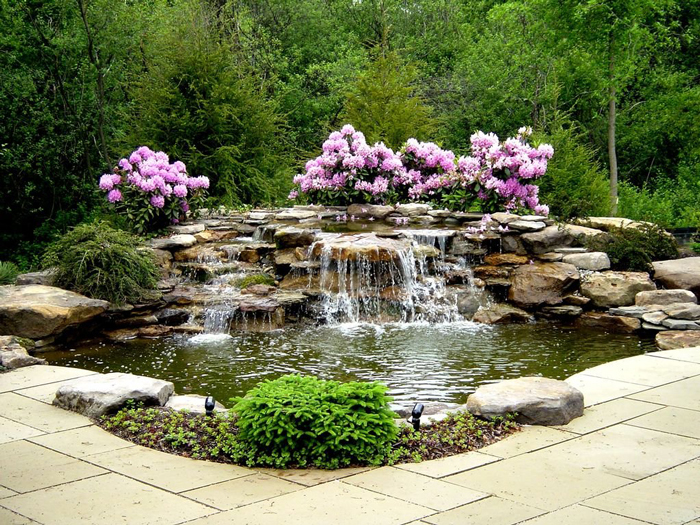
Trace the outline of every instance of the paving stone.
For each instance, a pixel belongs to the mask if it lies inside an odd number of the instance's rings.
[[[119,525],[174,525],[210,514],[216,510],[190,500],[116,474],[111,473],[106,475],[53,487],[34,493],[20,495],[2,500],[2,505],[42,523],[54,525],[100,524]]]
[[[638,400],[667,405],[690,410],[700,410],[700,377],[693,377],[635,394],[629,397]]]
[[[4,525],[28,525],[35,524],[38,523],[9,510],[0,507],[0,522]]]
[[[640,415],[655,411],[660,410],[662,406],[654,404],[642,402],[624,398],[620,398],[608,402],[602,403],[586,409],[583,416],[572,421],[568,424],[557,428],[562,430],[579,434],[586,434],[632,419]]]
[[[17,492],[11,490],[5,487],[0,486],[0,499],[6,498],[17,494]]]
[[[571,433],[551,428],[538,426],[526,426],[520,431],[509,436],[502,440],[483,448],[483,452],[496,457],[505,458],[509,458],[546,447],[576,437],[576,435]]]
[[[478,524],[501,525],[512,525],[539,515],[545,511],[526,505],[493,496],[460,507],[425,518],[424,522],[436,525],[459,525]]]
[[[13,393],[0,394],[0,416],[4,417],[45,432],[54,432],[91,425],[91,421],[80,415],[56,409],[50,405]]]
[[[588,376],[583,373],[579,373],[567,378],[566,382],[570,383],[584,394],[584,402],[586,407],[592,406],[615,399],[619,398],[645,390],[649,388],[645,386],[636,384],[590,376]]]
[[[700,347],[692,347],[690,348],[685,348],[655,352],[647,354],[649,356],[663,358],[673,359],[675,360],[692,362],[700,364]]]
[[[133,443],[119,438],[98,427],[93,425],[93,426],[79,428],[32,438],[29,441],[73,457],[79,458],[90,455],[102,453],[119,449],[133,447]]]
[[[272,525],[355,525],[361,524],[384,525],[400,525],[435,513],[429,508],[379,494],[339,481],[335,481],[218,514],[188,523],[188,525]]]
[[[249,475],[252,471],[243,467],[196,460],[169,454],[138,446],[122,449],[84,457],[84,460],[136,479],[173,492],[181,492]]]
[[[644,525],[648,523],[598,510],[583,506],[577,504],[557,511],[540,516],[527,522],[527,525]]]
[[[87,375],[95,374],[95,372],[76,368],[71,368],[45,365],[43,366],[33,366],[15,370],[0,374],[0,393],[7,392],[22,388],[28,388],[34,386],[66,380]]]
[[[700,456],[700,441],[688,438],[637,427],[621,424],[598,431],[568,442],[540,451],[539,457],[548,462],[564,464],[584,470],[591,469],[599,472],[633,480],[637,480],[667,469]]]
[[[545,450],[519,456],[444,478],[446,481],[477,490],[494,494],[503,498],[546,510],[554,510],[562,508],[629,483],[629,480],[594,470],[584,470],[578,467],[548,460],[544,454]]]
[[[392,467],[384,467],[346,478],[343,482],[409,502],[419,502],[423,506],[440,511],[444,511],[487,497],[487,494],[451,484],[414,473]]]
[[[626,424],[634,426],[666,432],[675,435],[700,439],[700,414],[696,411],[672,407],[667,407],[655,412],[630,420]]]
[[[0,444],[32,437],[43,435],[43,431],[22,424],[0,416]]]
[[[635,483],[598,496],[586,501],[585,505],[594,508],[660,525],[668,525],[685,523],[700,516],[700,461],[696,460]]]
[[[588,369],[582,373],[588,376],[599,377],[654,387],[670,382],[700,374],[700,364],[686,363],[669,360],[662,362],[655,358],[644,355],[623,359]]]
[[[305,488],[301,485],[285,481],[265,474],[255,473],[243,477],[182,493],[182,495],[221,510],[227,510],[265,500]]]
[[[354,468],[350,468],[334,470],[308,469],[273,469],[257,468],[256,471],[285,480],[301,484],[309,487],[332,481],[341,479],[370,470],[372,467],[358,467]]]
[[[106,471],[95,466],[25,441],[17,441],[0,445],[0,485],[21,493],[28,492],[105,473]],[[7,506],[4,499],[2,504]]]
[[[475,451],[444,458],[416,463],[408,463],[396,465],[397,468],[434,478],[440,478],[469,470],[501,459],[502,458]]]

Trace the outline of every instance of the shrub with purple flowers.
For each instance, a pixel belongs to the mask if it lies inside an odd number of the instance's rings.
[[[129,158],[122,158],[111,174],[102,175],[99,182],[99,188],[107,193],[107,200],[115,206],[118,212],[123,213],[137,233],[143,233],[158,229],[170,224],[179,222],[190,209],[201,206],[205,191],[209,186],[209,179],[205,177],[188,177],[185,164],[180,161],[170,162],[167,154],[161,151],[155,152],[145,146],[141,146],[132,153]]]
[[[288,197],[324,205],[344,205],[352,203],[392,204],[411,201],[425,202],[456,211],[466,211],[475,205],[485,212],[530,210],[546,216],[550,209],[539,203],[537,185],[529,183],[545,174],[548,161],[553,156],[553,148],[546,143],[533,148],[526,139],[532,133],[530,128],[521,128],[516,137],[501,142],[495,134],[474,133],[471,138],[471,156],[456,158],[452,151],[441,149],[438,145],[409,139],[399,152],[395,152],[380,142],[370,146],[366,143],[364,135],[348,124],[339,131],[332,132],[323,145],[322,155],[306,163],[304,172],[294,178],[295,188]]]

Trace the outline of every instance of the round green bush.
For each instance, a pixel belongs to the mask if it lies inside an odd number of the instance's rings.
[[[56,267],[55,285],[77,292],[92,298],[107,300],[118,304],[139,302],[157,297],[156,285],[158,280],[158,272],[153,251],[144,247],[140,238],[126,232],[114,229],[102,221],[86,224],[81,224],[66,234],[48,248],[45,254],[43,263],[44,267]]]
[[[389,409],[386,385],[375,382],[370,383],[356,382],[344,383],[322,380],[312,376],[288,375],[275,380],[269,380],[261,383],[244,397],[231,400],[236,403],[232,410],[238,417],[238,439],[245,452],[248,465],[269,466],[279,468],[314,465],[323,468],[337,468],[355,464],[379,465],[384,461],[397,434],[397,428],[393,421],[394,413]]]

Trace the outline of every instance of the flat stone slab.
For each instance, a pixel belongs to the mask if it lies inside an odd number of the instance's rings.
[[[0,335],[13,335],[35,339],[39,339],[60,333],[68,326],[79,324],[88,320],[106,311],[109,306],[109,302],[86,297],[77,293],[51,286],[37,285],[28,285],[24,286],[0,286]]]
[[[178,411],[186,411],[193,414],[206,414],[205,405],[206,396],[196,395],[174,395],[164,404],[165,408],[169,408]],[[214,411],[219,412],[225,411],[227,409],[222,404],[216,401]]]
[[[86,416],[95,418],[117,410],[125,405],[128,400],[132,400],[146,404],[163,406],[174,392],[173,383],[146,377],[122,373],[110,373],[84,377],[72,381],[61,386],[57,391],[53,404],[60,407],[80,413]]]
[[[607,254],[603,252],[588,252],[590,253],[570,254],[563,257],[562,262],[572,264],[579,269],[597,271],[610,269],[611,263]]]
[[[548,425],[564,425],[573,419],[583,414],[584,400],[581,392],[563,381],[538,377],[525,377],[486,385],[479,387],[475,393],[469,396],[466,407],[469,412],[475,415],[491,418],[502,416],[508,413],[517,412],[519,421],[527,424]]]
[[[197,243],[197,238],[190,234],[178,234],[167,238],[160,238],[152,239],[149,244],[151,248],[163,250],[177,250],[191,247]]]
[[[697,297],[690,291],[682,289],[672,289],[670,290],[656,290],[639,292],[635,297],[635,303],[637,306],[658,305],[669,305],[679,303],[689,303],[693,304],[697,303]]]

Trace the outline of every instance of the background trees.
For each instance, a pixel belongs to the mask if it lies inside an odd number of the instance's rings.
[[[262,204],[283,200],[293,175],[308,158],[315,157],[328,131],[350,121],[371,139],[400,144],[409,134],[464,153],[476,128],[507,136],[523,125],[533,125],[537,139],[552,143],[557,151],[541,184],[542,199],[560,216],[611,213],[616,202],[605,196],[617,171],[620,215],[660,221],[664,226],[698,226],[700,186],[700,0],[263,0],[132,0],[124,3],[105,0],[0,0],[0,174],[0,260],[11,256],[27,267],[37,244],[100,210],[95,181],[119,158],[143,143],[186,162],[192,174],[211,178],[213,200],[227,204]]]

